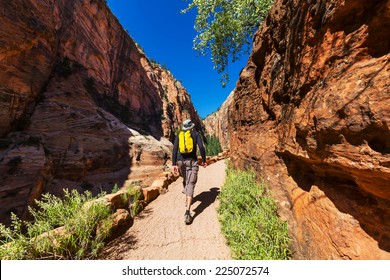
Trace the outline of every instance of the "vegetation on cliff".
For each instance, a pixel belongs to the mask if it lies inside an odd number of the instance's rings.
[[[219,212],[222,230],[231,249],[234,258],[246,260],[257,259],[276,259],[281,260],[290,258],[291,254],[289,247],[290,237],[289,239],[288,228],[286,221],[281,221],[278,215],[276,203],[270,198],[265,183],[258,184],[256,178],[256,173],[249,171],[238,171],[228,166],[225,183],[221,190]]]
[[[198,34],[193,41],[193,48],[204,56],[209,49],[211,52],[211,58],[215,69],[222,75],[221,80],[222,85],[225,86],[229,80],[228,71],[228,65],[230,57],[233,62],[240,58],[244,54],[248,54],[253,35],[256,31],[267,14],[273,3],[273,0],[238,0],[232,1],[220,0],[214,1],[198,0],[194,0],[181,12],[184,13],[196,8],[197,14],[194,27]]]

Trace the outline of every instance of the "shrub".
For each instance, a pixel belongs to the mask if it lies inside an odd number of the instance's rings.
[[[140,200],[142,196],[142,192],[138,186],[139,181],[134,181],[126,190],[126,192],[121,195],[121,199],[122,199],[124,203],[129,203],[129,208],[131,217],[135,217],[142,209],[142,204]],[[112,188],[112,193],[117,193],[115,192],[121,191],[120,190],[117,184],[115,184],[113,190]]]
[[[227,177],[224,185],[221,190],[220,197],[220,205],[218,210],[223,234],[224,234],[231,249],[234,258],[247,260],[254,259],[289,259],[291,254],[289,248],[289,239],[287,224],[279,219],[275,202],[267,195],[267,187],[263,181],[260,185],[256,181],[256,176],[254,172],[246,171],[237,171],[229,167],[227,170]]]
[[[128,193],[127,191],[129,198],[129,208],[131,216],[134,217],[142,210],[142,204],[140,200],[142,193],[138,187],[134,186],[130,187],[129,186]]]
[[[37,209],[28,208],[33,218],[33,222],[22,221],[13,214],[11,216],[12,222],[9,228],[0,223],[0,259],[91,259],[97,256],[98,252],[104,246],[104,241],[109,235],[112,222],[111,217],[112,212],[110,208],[103,203],[90,203],[88,207],[83,207],[84,204],[95,199],[89,191],[81,194],[74,190],[70,192],[64,189],[65,195],[63,199],[54,196],[50,194],[44,194],[41,200],[36,201]]]

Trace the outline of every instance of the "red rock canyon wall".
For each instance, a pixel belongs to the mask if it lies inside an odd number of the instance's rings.
[[[340,0],[326,1],[322,0],[298,1],[277,0],[269,15],[254,38],[253,51],[245,68],[242,72],[229,111],[229,130],[232,161],[238,167],[256,169],[267,181],[279,205],[281,217],[288,221],[293,240],[294,258],[303,259],[390,259],[390,60],[390,1]]]
[[[204,129],[207,134],[217,136],[220,142],[222,150],[229,150],[229,134],[228,125],[229,111],[229,107],[233,99],[234,89],[217,111],[213,113],[206,117],[203,121]]]
[[[175,128],[183,118],[182,113],[185,108],[200,128],[199,117],[193,107],[189,96],[183,87],[173,92],[170,85],[177,85],[177,81],[165,71],[151,64],[128,35],[103,1],[97,0],[41,0],[9,1],[1,0],[0,19],[0,176],[0,221],[8,223],[11,211],[21,216],[25,215],[28,207],[43,191],[61,195],[63,188],[94,191],[110,190],[114,184],[122,185],[126,180],[147,179],[163,170],[170,156],[172,145],[167,139],[172,139]],[[169,106],[175,109],[168,110]]]

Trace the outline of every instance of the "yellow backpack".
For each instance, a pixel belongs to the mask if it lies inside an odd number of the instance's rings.
[[[187,154],[192,152],[193,151],[193,147],[194,145],[190,130],[186,130],[188,131],[180,131],[179,136],[179,152],[182,154]]]

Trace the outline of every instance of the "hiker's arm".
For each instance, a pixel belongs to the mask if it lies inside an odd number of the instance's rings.
[[[202,159],[204,167],[206,164],[206,155],[205,150],[201,137],[200,133],[198,133],[197,142],[199,149]]]
[[[176,136],[175,138],[173,150],[172,155],[172,159],[173,173],[178,173],[177,159],[178,151],[178,137]]]
[[[177,166],[177,162],[178,146],[178,137],[176,136],[175,138],[173,150],[172,155],[172,164],[173,166]]]

